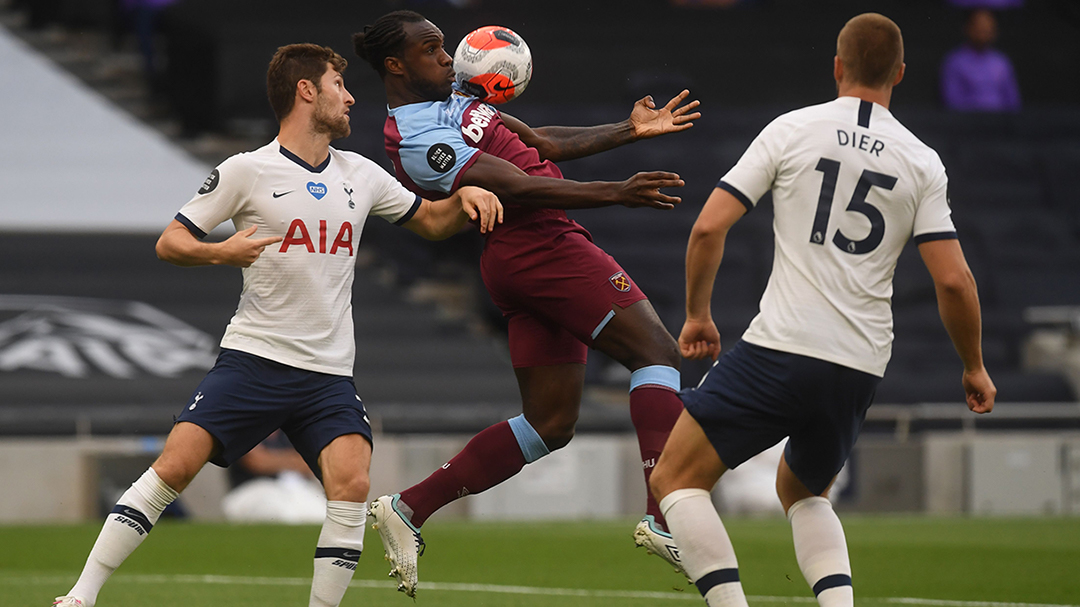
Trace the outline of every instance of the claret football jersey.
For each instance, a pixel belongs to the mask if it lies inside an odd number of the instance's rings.
[[[274,141],[262,148],[230,157],[215,169],[194,198],[181,209],[176,218],[199,238],[230,218],[238,231],[257,225],[253,238],[281,236],[284,241],[267,246],[259,258],[243,272],[243,287],[239,305],[224,334],[221,347],[243,351],[301,369],[344,376],[352,376],[355,352],[351,302],[356,252],[367,216],[374,215],[400,225],[409,220],[419,207],[421,198],[410,192],[382,168],[358,154],[330,148],[329,156],[319,167],[311,166]]]
[[[853,97],[841,97],[833,101],[800,109],[778,117],[757,136],[737,164],[718,183],[751,210],[762,194],[773,191],[775,250],[772,272],[757,314],[743,337],[746,341],[768,348],[822,359],[879,376],[884,374],[893,341],[891,305],[892,281],[897,260],[906,242],[913,238],[916,243],[956,237],[947,196],[947,176],[939,156],[907,130],[885,107]]]
[[[528,146],[504,124],[499,110],[475,98],[456,91],[445,100],[414,103],[390,109],[384,129],[386,151],[401,182],[412,191],[429,198],[442,197],[458,189],[463,175],[482,153],[487,153],[512,163],[529,175],[562,179],[562,173],[552,161],[541,159],[536,149]],[[504,222],[487,235],[487,246],[491,249],[493,242],[516,249],[540,242],[566,230],[585,231],[569,219],[563,210],[516,206],[510,201],[504,201]]]

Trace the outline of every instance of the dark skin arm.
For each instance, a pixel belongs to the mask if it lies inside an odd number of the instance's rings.
[[[554,126],[532,128],[513,116],[503,113],[502,118],[507,127],[521,138],[523,142],[539,152],[541,159],[556,162],[584,157],[637,141],[692,128],[694,120],[700,117],[700,112],[690,112],[700,105],[696,99],[682,106],[690,91],[684,90],[661,108],[657,109],[651,95],[636,102],[628,119],[617,123],[586,127],[574,127]]]
[[[647,172],[639,173],[622,182],[578,182],[570,180],[528,175],[510,162],[486,153],[480,153],[475,161],[462,176],[459,184],[479,186],[496,194],[502,201],[533,208],[581,209],[618,205],[633,207],[647,206],[659,209],[670,209],[682,199],[660,193],[659,188],[680,187],[685,184],[677,174],[664,172]]]

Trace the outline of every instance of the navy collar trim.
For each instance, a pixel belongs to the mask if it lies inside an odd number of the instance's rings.
[[[279,149],[282,155],[289,159],[303,168],[313,173],[320,173],[329,165],[331,157],[329,153],[324,161],[317,166],[312,166],[298,156],[279,144]]]

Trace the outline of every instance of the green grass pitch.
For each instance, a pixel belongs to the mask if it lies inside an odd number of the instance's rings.
[[[416,605],[445,606],[575,607],[703,604],[695,591],[656,558],[632,547],[632,521],[516,524],[441,522],[437,519],[425,527],[427,551],[420,561],[420,589]],[[949,607],[991,607],[977,603],[1080,605],[1080,518],[996,519],[844,516],[852,557],[857,605],[916,604]],[[226,605],[232,606],[306,606],[317,527],[233,526],[163,521],[109,582],[99,598],[98,607]],[[73,526],[0,527],[0,607],[45,607],[72,584],[100,528],[97,523]],[[788,525],[783,519],[725,521],[739,556],[741,576],[751,605],[814,604],[794,559]],[[414,602],[393,590],[377,533],[368,529],[365,552],[342,606],[381,605],[407,607]]]

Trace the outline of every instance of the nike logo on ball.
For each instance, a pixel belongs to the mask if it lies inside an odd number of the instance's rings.
[[[274,192],[272,195],[274,199],[279,198],[292,192],[296,190],[291,190],[284,192],[280,193]]]

